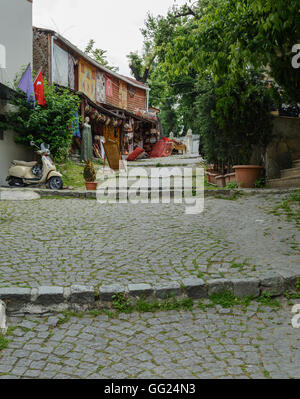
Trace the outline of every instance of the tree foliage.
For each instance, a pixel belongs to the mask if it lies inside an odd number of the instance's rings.
[[[144,50],[142,54],[132,53],[129,56],[131,70],[136,78],[149,84],[151,88],[150,100],[153,105],[162,108],[161,115],[167,134],[176,126],[178,130],[199,129],[199,123],[196,104],[202,94],[199,84],[203,78],[208,76],[216,83],[223,86],[223,98],[218,99],[218,109],[225,119],[230,116],[225,114],[233,104],[229,95],[240,76],[247,77],[249,70],[264,74],[265,78],[273,82],[271,87],[279,89],[283,100],[290,102],[300,102],[300,71],[292,68],[292,46],[300,40],[300,1],[287,2],[282,0],[198,0],[188,1],[181,7],[175,6],[170,9],[166,17],[148,15],[142,31],[144,38]],[[242,114],[245,104],[242,100],[237,106],[237,110]],[[251,79],[251,90],[256,90],[253,85],[258,84]],[[168,119],[172,125],[168,127]],[[173,120],[175,115],[178,123]]]
[[[97,48],[95,48],[95,42],[92,38],[88,43],[86,47],[84,52],[90,57],[108,69],[114,72],[116,72],[120,69],[117,67],[111,66],[107,60],[107,54],[106,56],[107,51]]]
[[[229,170],[234,164],[248,164],[251,158],[254,146],[264,149],[272,136],[272,117],[270,112],[272,108],[273,101],[271,91],[266,89],[266,83],[262,76],[250,70],[247,74],[239,75],[234,83],[229,81],[224,82],[220,81],[214,82],[210,75],[202,79],[198,82],[199,88],[201,92],[196,101],[195,106],[197,113],[199,126],[198,126],[205,155],[208,162],[218,165],[218,169],[224,170],[225,164]]]

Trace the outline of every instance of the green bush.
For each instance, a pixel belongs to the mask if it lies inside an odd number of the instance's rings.
[[[80,102],[79,98],[75,95],[71,94],[68,90],[59,88],[54,85],[48,85],[45,80],[45,96],[47,104],[45,108],[37,104],[34,109],[31,105],[27,104],[26,98],[23,92],[19,90],[20,95],[10,101],[17,108],[5,114],[5,121],[0,122],[0,128],[7,130],[14,130],[17,134],[14,141],[27,145],[33,140],[38,144],[45,143],[49,144],[52,155],[60,159],[65,158],[69,152],[72,140],[72,131],[71,126],[76,120],[75,114],[78,109]]]
[[[227,184],[225,188],[228,189],[237,189],[238,187],[237,183],[235,182],[231,182],[227,183]]]

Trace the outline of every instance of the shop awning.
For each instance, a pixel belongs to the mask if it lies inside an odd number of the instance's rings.
[[[106,104],[102,103],[101,105],[107,109],[114,110],[119,113],[121,113],[125,116],[130,117],[142,122],[149,123],[156,125],[158,124],[158,120],[149,119],[142,116],[137,115],[134,113],[124,109],[118,108],[109,104]]]
[[[125,119],[125,116],[119,114],[114,112],[111,110],[109,110],[101,105],[98,104],[94,102],[87,96],[82,92],[75,92],[80,98],[84,98],[87,103],[98,111],[102,113],[104,113],[110,116],[120,119]]]

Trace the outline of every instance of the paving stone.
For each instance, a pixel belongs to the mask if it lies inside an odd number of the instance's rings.
[[[140,296],[147,297],[153,295],[153,289],[151,285],[147,284],[129,284],[128,287],[128,295],[132,297],[142,297]]]
[[[231,280],[233,285],[233,291],[234,295],[240,298],[245,297],[251,297],[255,298],[260,296],[260,280],[255,278],[245,278],[243,279],[233,279]]]
[[[85,304],[89,304],[93,305],[95,302],[95,293],[93,287],[88,287],[75,285],[71,287],[70,298],[70,302],[73,303]]]
[[[182,284],[183,284],[188,297],[195,299],[203,298],[207,298],[208,296],[208,291],[207,287],[205,283],[202,279],[194,278],[188,278],[182,280]]]
[[[182,290],[179,282],[174,282],[176,281],[171,282],[171,281],[167,283],[160,283],[154,284],[154,287],[155,297],[159,299],[165,299],[169,297],[172,297],[173,295],[178,296],[182,295]]]
[[[62,287],[48,286],[50,287],[44,286],[40,286],[38,290],[37,297],[35,301],[36,304],[44,305],[48,305],[57,304],[64,302],[65,298],[64,297],[64,291]]]
[[[276,295],[278,296],[282,294],[285,290],[285,283],[283,277],[279,274],[271,273],[269,274],[261,277],[261,290],[262,294],[264,292],[272,295]]]
[[[125,293],[126,291],[125,287],[119,284],[114,284],[116,285],[105,286],[101,286],[99,290],[99,292],[100,300],[105,302],[106,301],[112,301],[113,296],[118,293]]]
[[[208,280],[207,282],[208,288],[208,295],[209,297],[213,295],[213,294],[220,293],[228,291],[233,291],[233,285],[231,281],[231,280],[222,279],[221,278],[219,279]]]
[[[207,309],[205,313],[195,305],[193,312],[181,311],[160,312],[148,314],[130,313],[127,318],[107,319],[102,322],[103,316],[93,317],[87,314],[80,318],[73,317],[64,324],[52,327],[53,335],[43,338],[40,345],[30,344],[36,338],[24,337],[24,341],[10,342],[8,347],[0,352],[1,373],[8,373],[9,377],[28,378],[89,378],[140,378],[145,375],[149,378],[247,378],[264,378],[263,370],[269,371],[271,378],[298,378],[300,361],[298,339],[298,330],[290,327],[291,307],[285,299],[280,299],[281,308],[266,307],[263,314],[258,309],[250,320],[247,312],[237,312],[235,308],[231,309],[232,313],[220,313],[221,307]],[[72,343],[66,342],[67,332],[74,327],[84,339],[76,337]],[[47,323],[47,317],[35,316],[37,326]],[[39,353],[45,346],[49,345],[50,353]],[[32,334],[39,335],[39,329],[33,329]],[[19,326],[23,320],[20,316],[20,321],[13,319]],[[278,326],[277,320],[287,321]],[[233,337],[227,339],[223,335]],[[58,342],[54,336],[60,337]],[[253,310],[257,307],[250,305]],[[32,323],[29,319],[24,322]]]

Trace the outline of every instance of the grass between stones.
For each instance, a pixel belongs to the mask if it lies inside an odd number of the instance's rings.
[[[61,195],[41,195],[40,201],[41,200],[72,200],[89,201],[95,201],[97,200],[96,196],[95,198],[91,197],[77,197]]]
[[[92,309],[87,313],[94,318],[104,315],[112,319],[117,318],[122,314],[130,314],[134,312],[143,313],[155,313],[161,311],[169,311],[173,310],[180,311],[192,311],[196,308],[203,310],[205,312],[209,309],[219,307],[226,309],[230,309],[239,306],[243,312],[247,312],[247,307],[256,302],[259,305],[256,312],[264,312],[263,307],[281,308],[280,302],[267,293],[263,293],[259,298],[254,299],[253,297],[239,298],[229,291],[222,292],[213,294],[209,299],[195,301],[190,298],[177,299],[175,296],[160,301],[156,300],[151,302],[143,298],[139,298],[133,303],[123,294],[118,293],[113,296],[112,309],[109,310],[105,308]],[[53,330],[68,322],[73,318],[84,318],[85,312],[66,310],[58,313],[58,319],[57,324],[49,327],[49,334],[45,341],[46,343],[54,334]],[[0,333],[0,352],[7,348],[12,340],[8,337],[14,337],[14,330],[18,328],[25,332],[32,331],[36,328],[28,328],[21,326],[10,326],[5,336]],[[300,276],[296,286],[296,292],[285,291],[284,296],[288,299],[293,299],[300,298]]]
[[[205,311],[210,308],[214,308],[218,305],[224,308],[232,308],[236,306],[241,306],[242,310],[246,312],[248,306],[255,302],[259,304],[258,312],[261,306],[265,307],[280,308],[281,306],[280,302],[267,293],[263,293],[259,298],[248,297],[244,298],[239,298],[229,291],[223,291],[225,292],[216,293],[206,300],[199,300],[195,301],[191,298],[177,299],[175,296],[162,300],[149,301],[142,297],[137,299],[134,304],[123,293],[118,293],[113,298],[112,307],[110,310],[103,308],[89,310],[89,314],[94,317],[105,314],[110,318],[116,317],[120,314],[129,314],[134,312],[143,313],[153,313],[161,311],[168,311],[173,310],[182,311],[191,311],[196,307]],[[62,313],[66,316],[61,322],[66,322],[73,316],[82,317],[82,313],[81,313],[67,311]],[[293,293],[289,293],[291,299],[300,297],[300,288],[299,290],[299,294]]]
[[[287,220],[287,221],[292,222],[290,221],[295,221],[298,229],[300,229],[300,190],[297,190],[297,192],[293,194],[292,194],[285,200],[284,201],[269,212],[277,216],[285,215]]]
[[[235,201],[242,197],[244,194],[240,192],[236,191],[234,193],[229,196],[219,195],[215,195],[214,198],[219,199],[233,201]]]
[[[6,338],[1,334],[0,335],[0,351],[6,348],[7,348],[8,344],[9,344],[10,340]]]
[[[154,313],[162,311],[169,311],[174,310],[179,311],[192,311],[196,308],[203,310],[205,312],[210,309],[220,306],[225,309],[231,309],[237,306],[241,306],[241,310],[246,312],[249,305],[255,302],[259,304],[257,312],[265,312],[260,306],[280,309],[281,305],[277,299],[272,298],[270,294],[264,293],[260,297],[255,299],[251,297],[241,298],[236,297],[232,292],[228,291],[221,292],[213,294],[209,299],[203,301],[199,300],[195,301],[190,298],[177,299],[175,296],[160,301],[156,300],[151,302],[143,298],[138,298],[134,304],[123,294],[118,293],[113,297],[112,308],[108,309],[102,307],[97,309],[92,309],[87,313],[94,318],[105,315],[111,319],[118,318],[119,315],[126,314],[130,314],[134,312],[143,313]],[[50,339],[53,334],[52,329],[60,326],[68,322],[73,318],[83,318],[85,313],[76,311],[66,310],[59,313],[57,325],[49,328],[50,334],[47,339]],[[11,340],[1,335],[0,336],[0,351],[6,348]],[[17,327],[10,327],[7,336],[14,335],[13,332]]]
[[[7,338],[7,337],[15,335],[14,334],[14,330],[18,327],[16,326],[9,326],[7,332],[5,336],[4,335],[0,333],[0,352],[6,348],[7,348],[9,344],[12,340]]]

